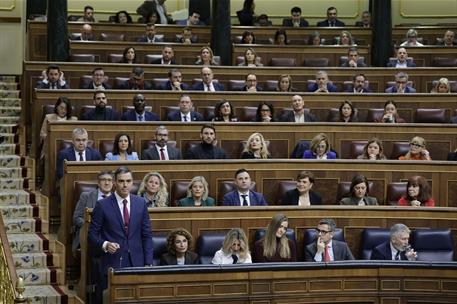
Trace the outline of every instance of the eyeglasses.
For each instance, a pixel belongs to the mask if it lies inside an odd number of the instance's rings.
[[[321,229],[316,229],[316,232],[319,234],[324,234],[324,235],[332,231],[320,230]]]
[[[410,146],[418,147],[421,148],[425,146],[415,143],[410,143]]]

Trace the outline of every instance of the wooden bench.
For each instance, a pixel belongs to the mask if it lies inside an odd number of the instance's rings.
[[[455,26],[414,26],[413,28],[418,31],[418,36],[424,39],[430,45],[436,45],[436,38],[443,38],[444,34],[447,30],[451,30],[455,32],[457,31],[457,27]],[[406,38],[406,34],[408,30],[413,27],[403,26],[395,26],[392,30],[392,40],[395,45],[400,45]]]
[[[443,58],[457,58],[457,49],[454,47],[430,46],[424,46],[420,47],[407,47],[406,49],[409,57],[413,57],[414,61],[418,67],[434,67],[434,61],[433,63],[434,58],[442,57]],[[409,73],[410,69],[405,72]]]

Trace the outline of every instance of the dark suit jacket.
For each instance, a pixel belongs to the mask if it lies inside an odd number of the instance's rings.
[[[330,92],[338,92],[338,88],[336,86],[329,83],[327,83],[327,90]],[[308,92],[315,92],[318,88],[318,87],[317,83],[312,83],[314,84],[309,85],[307,89],[308,89]]]
[[[121,120],[126,121],[136,121],[137,118],[135,110],[129,110],[122,115]],[[143,113],[144,121],[159,121],[160,119],[158,115],[154,113],[147,111],[146,111]]]
[[[385,91],[385,93],[397,93],[397,88],[396,86],[392,86],[388,88]],[[416,89],[413,88],[409,86],[407,86],[404,91],[404,93],[416,93]]]
[[[172,90],[171,82],[169,81],[168,80],[165,84],[165,85],[159,87],[158,89],[161,90]],[[181,89],[184,90],[190,90],[190,86],[184,83],[181,83],[180,86]]]
[[[338,203],[341,205],[358,205],[358,203],[359,199],[352,196],[350,197],[348,197],[342,198],[340,202]],[[366,205],[378,205],[377,199],[374,197],[366,196],[364,199]]]
[[[142,267],[153,264],[153,258],[152,235],[148,212],[144,199],[135,195],[130,194],[130,219],[128,229],[128,235],[125,231],[123,217],[116,201],[116,197],[113,193],[111,196],[98,202],[93,210],[91,221],[88,233],[88,241],[94,250],[99,252],[101,256],[102,273],[106,276],[108,267],[118,268],[122,268],[122,261],[130,260],[133,267]],[[102,245],[106,241],[119,243],[120,247],[116,253],[112,254],[102,251]]]
[[[153,148],[146,149],[143,151],[142,158],[144,160],[160,160],[160,157],[156,147],[151,147]],[[167,149],[168,155],[170,160],[182,159],[182,157],[181,152],[168,144],[167,145]]]
[[[282,199],[282,205],[298,205],[299,199],[299,192],[297,188],[290,190],[285,193],[283,198]],[[317,193],[313,191],[309,191],[309,193],[310,201],[311,205],[321,205],[322,201],[321,197]]]
[[[364,25],[362,21],[357,21],[355,24],[356,27],[364,27]],[[369,27],[372,28],[372,24],[371,23]]]
[[[94,84],[95,83],[91,82],[87,84],[82,86],[81,89],[95,89]],[[105,88],[103,89],[109,90],[107,89],[112,89],[111,85],[110,85],[106,83],[102,83],[102,86]]]
[[[360,62],[357,63],[357,68],[360,67],[367,67],[367,65],[363,62],[358,63]],[[350,67],[349,64],[349,60],[347,60],[340,66],[343,67]]]
[[[283,23],[282,25],[286,27],[293,27],[293,23],[291,18],[287,18],[289,19],[283,19]],[[304,20],[306,19],[301,18],[300,21],[300,27],[308,27],[309,25],[308,21]]]
[[[176,23],[178,25],[182,25],[187,26],[187,23],[188,19],[180,19],[182,20],[177,20]],[[194,25],[188,25],[191,26],[197,26],[195,25],[201,26],[205,26],[206,24],[200,20],[199,20],[198,24]]]
[[[391,250],[390,241],[387,241],[375,247],[372,251],[370,260],[392,260],[392,254]],[[405,252],[401,252],[400,255],[401,260],[407,260],[407,258],[405,254]]]
[[[203,82],[198,82],[200,83],[197,83],[193,86],[192,86],[191,90],[200,91],[204,91],[204,87]],[[214,89],[217,91],[223,91],[225,90],[223,85],[217,82],[213,82]]]
[[[143,17],[142,23],[146,23],[148,22],[146,19],[151,12],[156,11],[157,11],[157,6],[155,1],[144,1],[137,9],[137,13]],[[169,24],[173,23],[172,19],[168,17],[167,12],[166,10],[165,12],[166,7],[164,5],[164,13],[167,18]]]
[[[234,190],[230,192],[225,194],[223,198],[223,206],[242,206],[242,205],[239,198],[238,191]],[[265,200],[264,196],[260,193],[256,192],[250,190],[249,193],[250,206],[267,206],[268,204]]]
[[[171,254],[167,252],[162,255],[160,261],[160,265],[177,265],[177,261],[176,256],[172,255]],[[186,251],[185,256],[185,265],[194,264],[199,264],[199,258],[198,254],[195,253],[190,251]]]
[[[416,63],[408,61],[407,62],[407,67],[417,67]],[[389,60],[389,64],[388,62],[387,67],[395,67],[397,63],[397,61],[390,62]]]
[[[222,149],[216,146],[211,146],[201,143],[200,143],[187,151],[184,156],[184,159],[227,159],[227,157],[226,152]]]
[[[293,111],[291,111],[287,112],[282,116],[280,117],[280,121],[283,122],[295,122],[295,115]],[[315,122],[316,120],[315,116],[313,114],[306,112],[304,112],[304,118],[305,122]]]
[[[73,146],[59,151],[56,166],[56,172],[58,179],[62,178],[63,176],[63,166],[64,160],[72,161],[76,161],[75,154]],[[87,161],[103,160],[102,156],[101,156],[100,152],[90,147],[87,147],[85,151],[86,162]]]
[[[105,121],[114,121],[119,120],[119,114],[115,111],[111,109],[107,108],[105,108]],[[91,109],[83,114],[81,118],[81,120],[96,120],[96,118],[95,109]]]
[[[146,42],[147,44],[148,40],[148,37],[145,35],[141,36],[137,41],[138,42]],[[153,39],[153,42],[163,42],[163,40],[161,39],[157,39],[156,35]]]
[[[457,152],[449,152],[447,156],[447,160],[452,161],[457,161]]]
[[[50,89],[51,85],[50,82],[44,83],[46,82],[40,81],[39,80],[36,86],[37,89]],[[60,85],[59,80],[56,84],[57,89],[70,89],[69,85],[66,82],[64,86],[62,86]]]
[[[350,250],[347,244],[344,242],[332,239],[332,246],[334,258],[335,261],[349,260],[353,260],[355,259]],[[317,249],[317,243],[316,241],[311,244],[307,245],[305,249],[305,261],[310,262],[314,262],[314,256],[316,255]]]
[[[243,9],[236,12],[238,19],[240,23],[240,26],[253,26],[254,24],[254,17],[253,12],[246,10]]]
[[[157,58],[159,59],[156,59],[150,62],[150,64],[162,64],[162,58]],[[172,57],[171,62],[170,64],[175,65],[176,63],[175,59],[173,58]]]
[[[327,19],[319,22],[317,22],[317,26],[320,27],[329,27],[330,25],[329,26],[329,22]],[[337,19],[335,21],[335,26],[338,27],[344,27],[345,25],[345,23]]]
[[[364,86],[362,94],[363,93],[372,93],[371,89],[369,88],[365,88]],[[347,93],[354,93],[354,89],[352,88],[350,89],[348,89],[343,92]]]
[[[170,121],[181,121],[181,115],[179,110],[171,112],[167,115],[167,120]],[[200,113],[193,111],[192,110],[190,114],[192,122],[193,121],[202,121],[204,120],[203,116]]]
[[[257,85],[256,88],[257,91],[263,91],[263,88],[261,86]],[[246,85],[244,86],[239,90],[242,91],[247,91],[247,86]]]
[[[451,116],[450,123],[453,124],[457,124],[457,116],[453,116],[452,118]]]
[[[125,81],[120,83],[118,88],[116,89],[127,90],[132,90],[132,85],[130,81]],[[143,89],[146,90],[151,90],[153,89],[153,85],[149,82],[148,81],[144,81],[144,85]]]

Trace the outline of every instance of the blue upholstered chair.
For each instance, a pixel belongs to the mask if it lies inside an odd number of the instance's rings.
[[[223,243],[226,233],[224,232],[208,232],[200,234],[198,241],[197,248],[197,252],[199,256],[200,260],[200,264],[211,264],[212,259],[217,251],[222,248]]]
[[[153,256],[153,265],[156,266],[160,265],[160,259],[162,255],[163,254],[167,252],[167,235],[163,234],[159,234],[161,235],[154,235],[152,236]]]
[[[453,261],[455,254],[454,242],[451,231],[450,229],[415,229],[412,233],[411,237],[412,239],[412,246],[418,254],[417,260],[428,261]]]
[[[362,234],[360,250],[360,259],[365,260],[370,260],[372,251],[376,246],[389,240],[390,238],[390,228],[365,228]]]

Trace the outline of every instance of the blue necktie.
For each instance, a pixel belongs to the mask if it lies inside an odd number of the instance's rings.
[[[242,205],[244,206],[248,206],[247,198],[246,200],[247,195],[241,195],[243,199]]]

